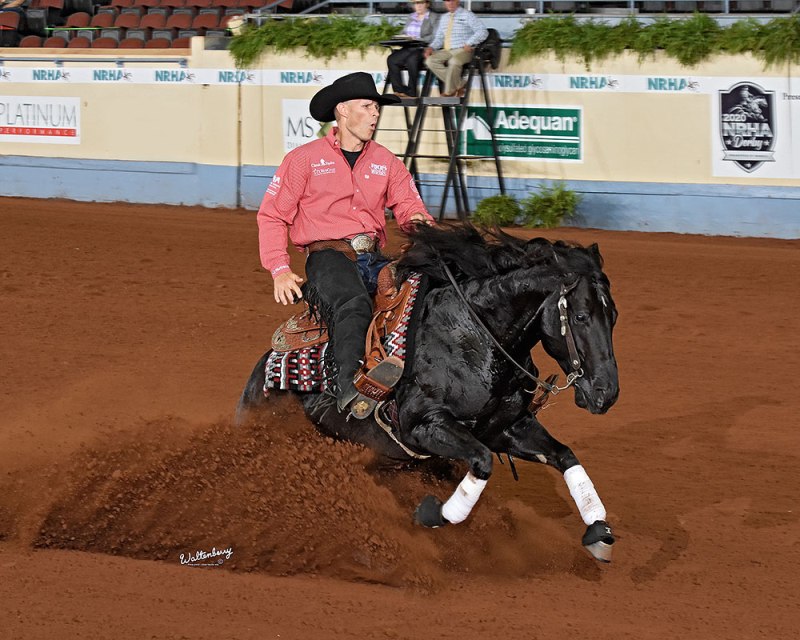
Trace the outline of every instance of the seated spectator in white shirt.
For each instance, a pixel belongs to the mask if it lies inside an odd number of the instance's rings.
[[[464,96],[464,83],[462,79],[462,72],[464,65],[471,61],[475,47],[488,38],[488,30],[473,13],[460,7],[460,0],[444,0],[448,13],[442,16],[434,39],[424,53],[427,67],[445,84],[442,96]]]

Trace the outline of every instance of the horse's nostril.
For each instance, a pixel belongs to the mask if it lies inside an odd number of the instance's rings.
[[[594,388],[594,397],[597,404],[601,405],[605,401],[607,390],[604,388]]]

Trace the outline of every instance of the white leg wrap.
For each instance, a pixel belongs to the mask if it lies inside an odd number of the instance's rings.
[[[468,472],[453,494],[442,507],[442,516],[451,523],[456,524],[463,522],[468,516],[480,497],[481,494],[487,483],[487,480],[480,480]]]
[[[606,516],[606,510],[599,497],[590,478],[588,476],[584,468],[580,464],[568,469],[564,474],[564,478],[571,495],[577,506],[581,516],[586,525],[590,525],[599,520],[605,520]]]

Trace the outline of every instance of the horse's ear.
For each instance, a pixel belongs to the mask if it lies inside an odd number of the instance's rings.
[[[588,248],[589,253],[595,258],[598,264],[602,265],[603,261],[602,257],[600,253],[599,246],[597,243],[592,243]]]

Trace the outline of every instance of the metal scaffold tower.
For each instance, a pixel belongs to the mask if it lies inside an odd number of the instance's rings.
[[[417,160],[447,160],[447,169],[442,186],[441,200],[438,215],[439,221],[444,218],[445,210],[452,188],[458,219],[467,219],[470,214],[466,170],[468,161],[492,160],[496,170],[499,192],[504,195],[505,187],[497,140],[494,129],[494,111],[489,90],[488,67],[496,68],[499,62],[501,42],[495,30],[490,29],[490,37],[475,49],[473,59],[465,68],[467,76],[462,97],[430,97],[435,78],[432,72],[427,70],[419,98],[403,98],[398,105],[389,105],[403,107],[406,129],[384,129],[384,131],[407,131],[407,139],[405,150],[397,155],[402,158],[420,190],[423,184]],[[446,143],[447,155],[421,152],[424,139],[432,134],[439,135],[443,133]],[[490,154],[467,153],[466,139],[468,119],[474,136],[484,142],[489,142]],[[482,98],[481,106],[485,111],[485,119],[470,113],[470,98],[476,76],[479,80]],[[430,108],[441,109],[443,130],[425,126]],[[388,90],[388,78],[382,91]],[[427,184],[441,184],[434,181]],[[379,120],[376,135],[380,126]]]

